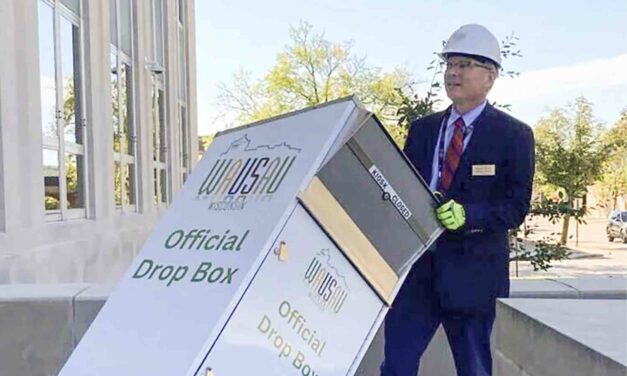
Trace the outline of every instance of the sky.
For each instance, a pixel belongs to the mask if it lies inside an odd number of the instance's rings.
[[[368,65],[388,70],[403,66],[419,80],[430,79],[426,67],[453,31],[463,24],[478,23],[487,27],[500,40],[513,33],[518,39],[518,46],[524,57],[505,59],[504,69],[521,72],[515,79],[499,78],[488,98],[493,101],[511,104],[511,114],[533,126],[553,108],[566,106],[582,95],[592,102],[596,119],[611,126],[627,106],[627,0],[529,0],[522,2],[491,0],[412,0],[256,0],[196,0],[196,31],[198,118],[199,134],[211,134],[226,126],[218,116],[216,103],[217,85],[221,82],[231,84],[233,74],[241,70],[250,72],[255,79],[263,77],[275,64],[277,56],[289,42],[288,29],[302,21],[312,24],[315,32],[324,32],[326,38],[332,42],[353,41],[355,54],[366,57]]]

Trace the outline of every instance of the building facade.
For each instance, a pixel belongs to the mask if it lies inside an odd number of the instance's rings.
[[[0,45],[3,56],[0,60],[0,283],[112,282],[118,279],[141,246],[146,237],[184,182],[198,158],[196,114],[194,0],[3,0],[0,4]]]

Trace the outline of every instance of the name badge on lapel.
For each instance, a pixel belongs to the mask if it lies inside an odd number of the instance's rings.
[[[483,165],[472,165],[472,176],[495,176],[495,165],[493,164],[487,164]]]

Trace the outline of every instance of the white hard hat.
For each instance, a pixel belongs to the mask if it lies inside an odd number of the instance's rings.
[[[456,54],[473,55],[489,59],[501,68],[501,55],[498,41],[490,31],[481,25],[473,24],[469,24],[459,27],[450,37],[446,43],[440,55],[441,57],[445,57],[449,54]]]

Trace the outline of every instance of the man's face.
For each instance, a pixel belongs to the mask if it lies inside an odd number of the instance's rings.
[[[479,102],[484,100],[492,86],[496,77],[496,71],[493,65],[483,64],[476,60],[465,56],[453,56],[446,59],[445,83],[445,87],[448,97],[456,104],[462,104]]]

